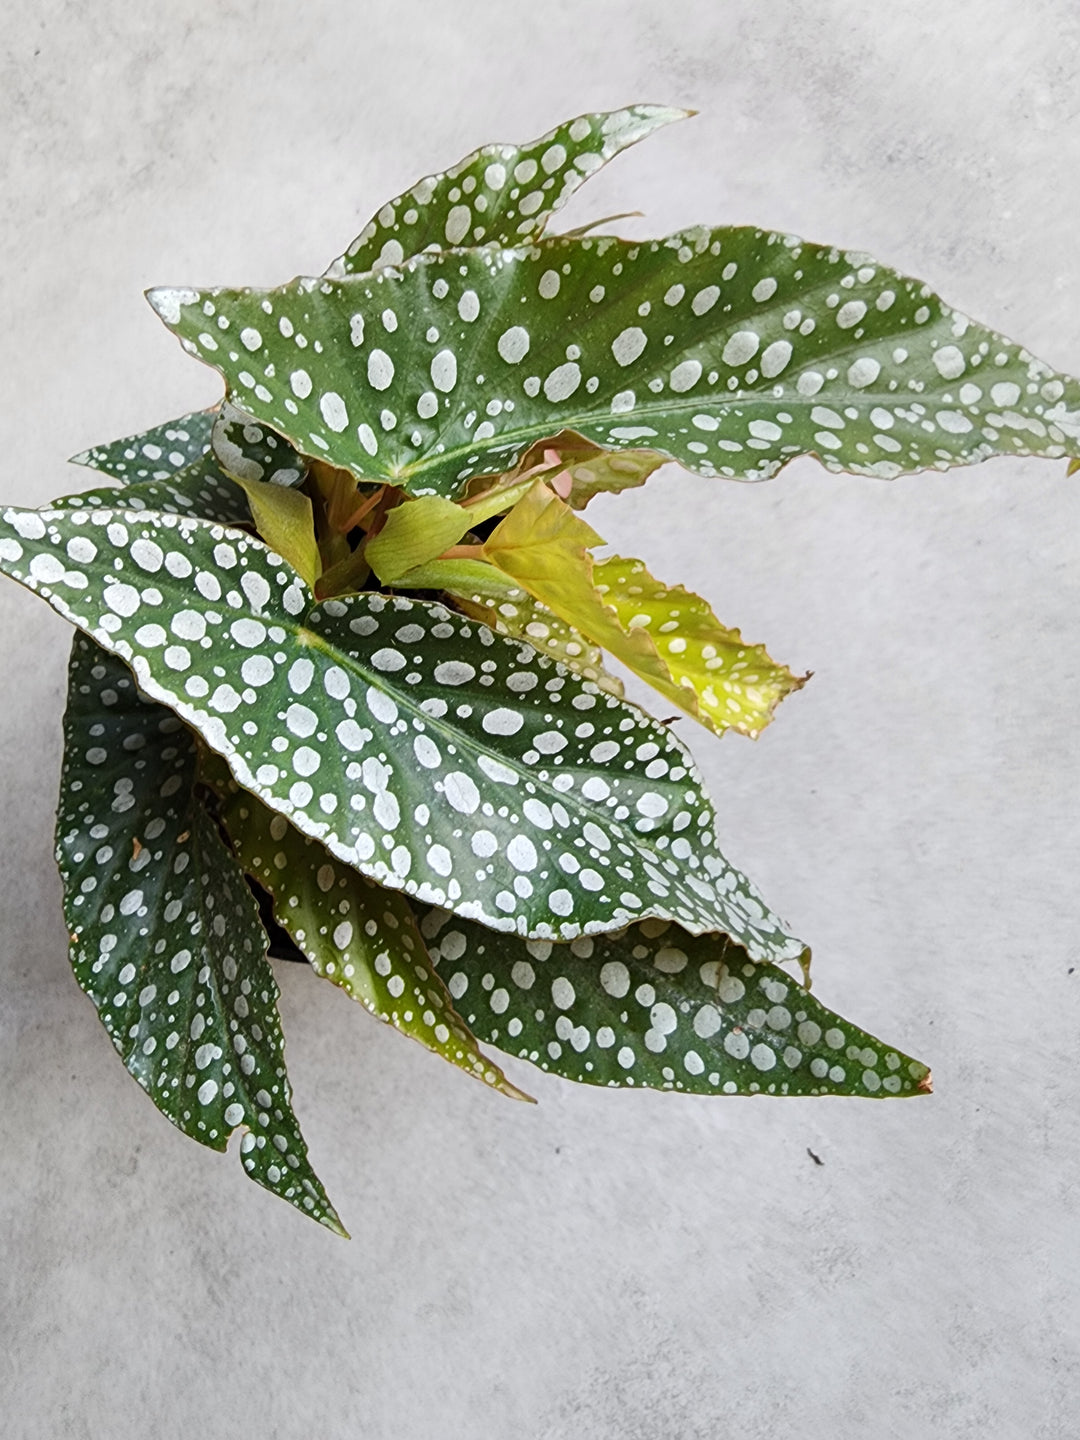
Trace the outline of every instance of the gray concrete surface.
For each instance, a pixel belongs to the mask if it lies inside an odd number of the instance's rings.
[[[820,996],[934,1064],[936,1096],[912,1103],[728,1101],[577,1089],[512,1063],[540,1107],[509,1105],[379,1026],[298,967],[280,967],[291,1076],[315,1162],[356,1238],[346,1246],[245,1181],[236,1158],[206,1152],[170,1129],[125,1075],[68,970],[50,840],[67,630],[37,599],[0,587],[0,774],[0,1431],[11,1440],[257,1437],[386,1440],[939,1440],[1064,1440],[1079,1433],[1080,902],[1078,898],[1080,494],[1060,463],[1002,462],[887,483],[829,477],[809,461],[756,488],[668,475],[589,514],[608,538],[710,597],[720,615],[815,677],[759,743],[691,737],[720,805],[724,845],[813,943]],[[726,0],[311,0],[8,5],[0,45],[2,497],[34,505],[76,485],[66,455],[215,398],[216,382],[165,335],[139,294],[149,283],[271,283],[323,265],[388,196],[488,140],[525,138],[578,111],[652,99],[702,111],[618,161],[574,202],[576,221],[643,205],[627,233],[659,233],[695,221],[762,223],[876,253],[1063,368],[1080,372],[1080,11],[1073,0],[774,1]]]

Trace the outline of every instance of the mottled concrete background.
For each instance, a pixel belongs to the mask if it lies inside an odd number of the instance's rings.
[[[725,849],[812,942],[821,998],[934,1064],[936,1096],[906,1103],[714,1100],[580,1089],[512,1064],[540,1107],[510,1105],[375,1023],[299,967],[279,967],[296,1104],[318,1168],[355,1238],[345,1245],[244,1180],[238,1159],[208,1153],[169,1128],[126,1076],[68,969],[50,841],[67,631],[35,598],[4,584],[0,839],[0,1430],[12,1440],[218,1436],[384,1440],[916,1440],[1074,1437],[1080,1424],[1078,750],[1080,495],[1061,462],[1003,462],[889,483],[831,477],[806,461],[758,488],[670,475],[589,513],[606,537],[708,596],[722,617],[814,677],[759,743],[690,736],[718,798]],[[577,197],[567,223],[644,206],[626,233],[658,233],[692,222],[754,222],[872,251],[1065,370],[1080,371],[1080,10],[1073,0],[815,0],[377,0],[44,3],[7,7],[0,43],[2,497],[32,505],[78,485],[66,455],[216,398],[216,378],[182,354],[140,298],[150,283],[271,283],[324,266],[387,197],[487,140],[524,139],[575,113],[646,99],[702,111],[622,158]]]

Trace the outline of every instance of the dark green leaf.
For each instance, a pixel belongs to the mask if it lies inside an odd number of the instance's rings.
[[[251,514],[243,491],[237,483],[224,474],[213,455],[208,454],[167,479],[135,482],[122,488],[104,487],[63,497],[51,503],[49,508],[75,510],[104,508],[121,502],[125,508],[184,515],[195,515],[229,525],[251,524]]]
[[[170,710],[141,698],[125,665],[81,635],[72,650],[57,842],[73,967],[129,1071],[173,1124],[201,1143],[222,1151],[237,1128],[246,1130],[240,1149],[245,1169],[257,1182],[343,1235],[341,1224],[311,1167],[291,1105],[277,1005],[277,987],[265,953],[267,940],[243,875],[196,796],[196,740]]]
[[[651,1087],[713,1094],[842,1095],[883,1098],[929,1092],[929,1068],[838,1017],[775,965],[753,963],[744,949],[720,936],[692,936],[665,922],[645,922],[614,934],[576,939],[570,946],[500,934],[436,909],[425,913],[420,929],[457,1005],[480,1038],[566,1078],[599,1085]]]
[[[72,463],[89,466],[125,483],[167,480],[205,455],[209,451],[211,431],[217,414],[216,408],[191,413],[142,433],[92,448],[72,457]]]
[[[795,958],[804,949],[716,849],[713,812],[689,755],[667,727],[525,647],[435,605],[372,594],[314,604],[302,581],[256,538],[195,519],[121,511],[8,511],[0,524],[0,567],[131,665],[144,692],[172,708],[225,757],[238,781],[350,864],[381,883],[503,929],[567,940],[651,915],[676,919],[691,930],[729,932],[761,959]]]
[[[225,474],[242,481],[264,482],[288,488],[301,485],[309,472],[309,461],[298,453],[289,443],[227,401],[222,406],[213,427],[212,436],[213,453]]]
[[[274,291],[155,290],[149,299],[191,352],[221,370],[239,403],[306,450],[362,477],[387,479],[411,492],[453,498],[474,475],[510,469],[537,440],[569,427],[604,449],[647,447],[705,475],[764,479],[794,455],[815,453],[828,468],[888,477],[910,470],[972,463],[994,454],[1080,455],[1080,385],[941,303],[921,282],[900,276],[869,258],[747,228],[690,231],[661,241],[631,243],[610,238],[546,241],[530,249],[458,251],[418,256],[399,269],[337,281],[299,280]],[[223,323],[212,352],[203,344],[208,309]],[[301,333],[323,346],[295,347]]]
[[[338,276],[394,266],[425,249],[496,242],[516,246],[541,233],[553,213],[562,207],[587,178],[622,151],[664,125],[686,117],[693,112],[641,104],[614,112],[585,115],[566,122],[524,146],[491,144],[471,153],[449,170],[423,178],[412,189],[384,206],[327,273]]]

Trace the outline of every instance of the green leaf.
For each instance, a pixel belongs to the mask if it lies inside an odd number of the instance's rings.
[[[553,213],[562,207],[587,178],[622,151],[659,128],[694,112],[641,104],[614,112],[584,115],[559,126],[524,146],[492,144],[473,152],[449,170],[423,178],[412,189],[385,205],[326,274],[339,276],[396,265],[425,249],[493,243],[516,246],[541,233]]]
[[[390,584],[400,579],[410,571],[437,557],[460,540],[474,522],[469,511],[454,502],[433,496],[401,504],[388,513],[382,530],[367,543],[363,555],[383,584]]]
[[[482,1039],[568,1079],[607,1086],[634,1086],[712,1094],[841,1095],[881,1098],[927,1093],[931,1089],[929,1068],[838,1017],[776,965],[752,963],[745,950],[727,939],[708,935],[695,937],[661,922],[646,922],[603,937],[581,937],[568,946],[498,934],[434,908],[420,923],[432,956],[464,1016]]]
[[[46,508],[75,510],[105,508],[122,502],[124,508],[185,515],[197,515],[229,525],[251,524],[251,515],[242,489],[222,471],[213,455],[208,454],[167,479],[134,482],[119,490],[110,486],[62,497]]]
[[[172,708],[225,758],[238,781],[344,861],[388,887],[517,933],[568,939],[652,915],[675,919],[693,931],[721,930],[744,942],[756,959],[796,958],[804,949],[716,849],[713,813],[690,757],[667,728],[526,647],[492,634],[438,605],[373,594],[315,604],[302,581],[256,538],[195,519],[121,511],[51,512],[6,510],[0,522],[0,567],[131,665],[144,692]]]
[[[595,564],[586,547],[600,543],[600,537],[540,480],[488,538],[482,554],[566,622],[617,657],[674,704],[718,734],[731,727],[753,737],[761,732],[782,697],[804,683],[770,658],[762,646],[745,646],[738,632],[722,627],[705,601],[680,586],[668,588],[656,581],[639,561],[615,557]]]
[[[220,805],[220,819],[243,869],[272,896],[275,918],[311,962],[316,974],[336,985],[374,1015],[469,1074],[513,1098],[526,1098],[479,1049],[474,1036],[455,1011],[442,980],[435,972],[407,901],[401,894],[381,888],[351,868],[335,862],[325,849],[238,786],[221,759],[204,752],[203,779],[212,786]]]
[[[473,527],[510,509],[531,488],[532,480],[525,479],[513,484],[496,485],[463,505],[434,496],[404,502],[388,512],[382,529],[365,546],[365,558],[381,581],[387,585],[402,580],[411,572],[434,560],[464,537]]]
[[[692,231],[644,244],[608,238],[546,241],[530,249],[422,254],[398,269],[336,281],[299,280],[274,291],[152,290],[151,304],[194,354],[221,370],[240,404],[304,449],[362,477],[382,477],[412,493],[454,497],[474,475],[510,469],[537,440],[569,428],[605,449],[648,448],[702,474],[764,479],[796,454],[813,453],[829,468],[890,477],[907,470],[972,463],[993,454],[1080,455],[1080,385],[941,303],[926,287],[870,259],[747,228]],[[227,327],[219,338],[247,332],[253,349],[208,351],[201,343],[208,309]],[[299,332],[323,346],[295,347]]]
[[[144,432],[90,449],[72,457],[72,463],[89,466],[125,483],[167,480],[204,456],[209,451],[211,432],[217,412],[216,408],[193,412]]]
[[[322,563],[315,535],[313,510],[310,498],[302,492],[282,485],[255,480],[237,479],[236,484],[242,488],[247,497],[258,533],[271,549],[287,561],[308,585],[313,588],[322,571]]]
[[[212,430],[212,449],[224,473],[237,480],[263,482],[288,488],[301,485],[308,474],[310,462],[302,456],[285,440],[256,422],[253,418],[227,401],[222,406]]]
[[[277,1005],[277,991],[256,906],[242,873],[196,796],[196,741],[171,711],[141,698],[124,664],[78,635],[72,649],[57,841],[73,967],[130,1073],[177,1128],[203,1144],[223,1152],[236,1129],[246,1129],[239,1151],[250,1177],[340,1234],[346,1233],[311,1167],[291,1105]]]

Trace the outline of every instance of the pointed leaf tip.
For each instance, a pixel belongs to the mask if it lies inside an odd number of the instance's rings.
[[[147,301],[166,325],[174,326],[179,322],[182,307],[193,303],[199,299],[198,291],[185,287],[154,287],[143,292]]]
[[[924,1064],[838,1016],[776,966],[752,964],[745,950],[715,935],[691,936],[673,925],[647,923],[601,937],[582,937],[565,946],[527,941],[433,909],[423,912],[420,926],[434,960],[476,1036],[566,1079],[597,1085],[645,1087],[707,1094],[844,1095],[881,1099],[908,1097],[926,1091],[930,1075]]]

